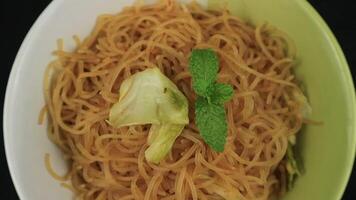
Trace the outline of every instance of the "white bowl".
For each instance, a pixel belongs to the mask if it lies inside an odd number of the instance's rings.
[[[17,55],[8,83],[4,109],[4,137],[7,159],[12,178],[20,199],[25,200],[38,200],[42,199],[61,200],[69,200],[72,196],[71,192],[64,188],[47,173],[44,162],[45,153],[51,153],[54,168],[60,172],[65,172],[66,166],[58,149],[48,139],[45,125],[37,125],[38,114],[44,103],[42,89],[43,73],[48,63],[55,58],[50,54],[56,47],[56,39],[61,38],[65,39],[66,49],[74,49],[74,43],[71,38],[75,34],[82,38],[88,35],[93,26],[98,15],[104,13],[118,13],[124,6],[133,4],[134,0],[54,0],[40,16],[27,35]],[[325,193],[331,192],[329,196],[324,194],[307,194],[305,199],[325,199],[335,200],[340,198],[345,187],[352,163],[355,147],[347,147],[351,153],[347,153],[341,165],[345,165],[342,171],[341,178],[337,180],[340,185],[333,187],[332,183],[325,186]],[[307,178],[303,178],[296,187],[299,195],[304,190],[309,193],[313,188],[303,188],[304,179],[309,181],[314,178],[306,173]],[[347,65],[337,44],[327,51],[339,52],[337,64]],[[320,19],[313,21],[308,14],[315,11],[307,10],[304,17],[322,28],[329,31]],[[337,74],[352,86],[351,79],[347,69],[341,68],[347,72]],[[270,0],[277,6],[294,9],[281,0]],[[348,99],[354,98],[353,90],[348,87],[346,93]],[[331,34],[327,33],[319,40],[335,40]],[[295,6],[306,5],[303,0],[295,0]],[[351,125],[347,134],[355,133],[355,126]],[[323,145],[308,140],[304,143],[309,145]],[[347,145],[355,144],[355,136],[351,137]],[[316,164],[315,160],[308,161],[309,157],[305,155],[307,163]],[[201,4],[207,4],[207,0],[200,0]],[[243,0],[236,0],[236,3],[243,2]],[[240,10],[242,15],[248,14]],[[349,114],[353,120],[355,115]],[[299,199],[294,196],[289,199]],[[356,108],[351,106],[351,111]],[[260,11],[264,9],[260,6]],[[355,100],[350,100],[354,104]],[[335,154],[331,156],[339,156]]]
[[[44,164],[44,154],[50,153],[54,169],[64,173],[67,167],[62,158],[59,149],[47,138],[46,126],[37,124],[39,112],[44,104],[42,85],[44,72],[47,65],[54,58],[51,54],[56,47],[56,40],[63,37],[67,49],[74,49],[74,43],[71,37],[75,34],[82,38],[89,34],[95,23],[97,16],[103,13],[116,13],[121,10],[124,6],[130,5],[135,1],[127,0],[53,0],[38,18],[28,33],[18,53],[13,66],[8,83],[6,94],[4,110],[4,139],[7,159],[10,172],[16,190],[21,200],[39,200],[43,199],[60,200],[68,200],[72,199],[72,195],[70,191],[64,188],[48,174]]]

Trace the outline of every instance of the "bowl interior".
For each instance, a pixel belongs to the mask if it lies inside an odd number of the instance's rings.
[[[255,24],[267,22],[286,32],[296,44],[298,64],[295,70],[297,77],[301,82],[306,91],[313,110],[312,119],[323,122],[322,126],[311,125],[305,126],[298,139],[298,146],[305,169],[304,175],[298,179],[293,189],[284,199],[292,200],[303,199],[316,199],[331,200],[340,199],[347,183],[354,159],[356,137],[355,120],[355,96],[353,84],[348,67],[342,52],[335,38],[325,23],[307,1],[301,0],[293,0],[289,1],[281,0],[262,1],[258,0],[242,0],[234,1],[230,0],[228,6],[232,12]]]
[[[306,126],[299,138],[299,149],[304,163],[305,173],[296,183],[295,188],[284,198],[289,200],[306,199],[314,199],[333,200],[340,199],[348,178],[353,162],[356,141],[355,132],[355,95],[350,74],[345,60],[339,46],[327,26],[305,0],[273,0],[269,1],[251,0],[232,0],[228,1],[210,0],[211,1],[200,0],[199,2],[215,8],[227,4],[233,13],[256,25],[265,21],[270,23],[289,34],[297,46],[299,64],[296,70],[298,78],[306,89],[313,111],[311,118],[323,122],[322,126]],[[47,199],[57,200],[71,199],[71,193],[64,188],[47,173],[44,163],[44,153],[50,153],[56,170],[65,173],[66,166],[59,151],[48,139],[46,133],[46,127],[37,124],[38,112],[44,104],[42,92],[42,81],[45,67],[53,58],[50,53],[55,49],[57,38],[64,38],[67,49],[73,49],[72,35],[76,34],[83,38],[88,34],[93,26],[98,15],[104,13],[116,13],[125,6],[132,4],[135,0],[108,0],[104,2],[100,0],[78,0],[72,1],[54,0],[38,19],[27,36],[21,48],[15,61],[8,85],[4,110],[4,131],[7,159],[14,183],[20,198],[24,200]]]

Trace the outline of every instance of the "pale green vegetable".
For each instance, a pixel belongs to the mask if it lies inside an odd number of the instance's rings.
[[[109,121],[113,126],[117,127],[144,124],[159,124],[163,123],[182,124],[188,124],[188,105],[186,97],[181,93],[174,83],[161,73],[158,68],[151,68],[135,74],[123,82],[120,88],[120,97],[118,102],[114,104],[110,111]]]
[[[287,160],[286,167],[288,177],[287,184],[287,188],[288,190],[292,189],[294,182],[295,181],[297,177],[301,175],[300,164],[299,164],[297,159],[296,158],[295,153],[293,149],[293,144],[289,143],[288,146],[286,156],[286,162]]]
[[[305,95],[299,90],[293,90],[293,92],[292,93],[295,99],[300,105],[300,110],[303,117],[306,118],[310,116],[312,112],[312,108],[307,99]]]
[[[242,199],[241,195],[235,187],[229,184],[222,180],[219,180],[214,183],[209,185],[206,189],[207,189],[208,193],[213,194],[215,194],[226,200],[235,200]]]
[[[121,84],[119,101],[112,106],[109,116],[109,122],[112,126],[117,127],[135,125],[152,124],[150,131],[148,142],[150,146],[145,152],[146,158],[149,162],[159,163],[169,152],[176,138],[179,136],[185,125],[189,123],[188,114],[188,102],[186,98],[173,82],[163,75],[158,68],[152,68],[137,73],[127,79]]]
[[[296,143],[296,135],[293,135],[288,137],[288,146],[287,151],[285,157],[286,162],[287,178],[287,190],[291,190],[295,181],[297,177],[301,175],[301,165],[295,154],[294,148]],[[293,89],[292,94],[294,98],[298,103],[299,104],[299,108],[303,118],[306,118],[310,116],[312,112],[312,109],[305,95],[299,90],[294,90]]]
[[[154,163],[158,163],[168,154],[172,147],[174,143],[174,142],[179,135],[183,129],[185,125],[183,124],[163,124],[161,125],[152,125],[151,129],[150,130],[148,141],[149,147],[145,152],[145,156],[147,160]]]
[[[296,143],[296,135],[290,135],[288,138],[289,144],[291,145],[295,145]]]

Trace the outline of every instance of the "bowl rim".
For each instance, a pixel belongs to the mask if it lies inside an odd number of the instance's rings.
[[[22,67],[21,62],[25,53],[28,49],[32,36],[43,24],[53,9],[60,5],[64,0],[52,0],[46,7],[37,18],[26,35],[16,55],[8,80],[6,88],[3,112],[3,135],[6,159],[11,178],[16,191],[20,199],[25,199],[23,190],[18,183],[20,180],[16,173],[13,169],[14,163],[10,158],[9,148],[8,137],[9,132],[8,129],[8,112],[10,101],[12,98],[15,81]],[[354,86],[350,69],[341,47],[336,38],[327,24],[321,16],[307,0],[295,0],[300,7],[305,10],[305,14],[309,16],[310,20],[314,21],[326,35],[326,38],[330,43],[336,54],[334,58],[338,60],[339,68],[346,83],[343,86],[351,96],[347,101],[351,107],[350,111],[351,121],[356,121],[356,96]],[[350,139],[352,151],[347,152],[347,166],[342,175],[343,175],[342,182],[337,187],[339,191],[337,195],[341,200],[345,190],[353,168],[353,164],[356,156],[356,123],[352,124],[350,133],[353,133]]]
[[[350,108],[349,114],[351,118],[350,121],[355,122],[356,120],[356,96],[354,84],[352,77],[351,71],[344,53],[338,41],[330,28],[322,17],[311,4],[307,0],[297,1],[296,2],[305,9],[307,15],[313,20],[320,26],[322,30],[326,35],[326,39],[330,41],[331,46],[336,54],[335,59],[338,60],[339,65],[339,69],[342,73],[345,83],[343,86],[348,94],[350,94],[350,98],[345,98],[351,109]],[[347,157],[346,161],[347,165],[345,170],[342,173],[342,182],[336,186],[338,191],[337,195],[338,199],[342,199],[344,193],[347,187],[353,168],[356,156],[356,123],[349,126],[351,127],[350,134],[352,134],[350,138],[351,146],[351,151],[347,152]]]
[[[24,194],[24,190],[19,186],[20,179],[17,174],[13,169],[15,164],[10,158],[11,158],[9,150],[10,149],[8,141],[9,128],[8,127],[8,110],[10,106],[10,101],[14,95],[13,90],[16,78],[21,70],[21,62],[25,53],[29,47],[30,42],[33,34],[40,28],[46,19],[49,15],[52,9],[59,5],[63,0],[53,0],[47,5],[34,22],[27,33],[17,53],[10,72],[6,88],[4,103],[3,108],[3,137],[5,150],[5,154],[7,165],[13,185],[20,200],[26,199]]]

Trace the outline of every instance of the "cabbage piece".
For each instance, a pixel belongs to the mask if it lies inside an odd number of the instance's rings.
[[[238,189],[222,180],[220,180],[210,185],[206,188],[209,194],[215,194],[221,197],[226,200],[236,200],[241,199],[241,196],[238,190]]]
[[[286,163],[285,168],[286,166],[287,176],[287,190],[291,190],[293,186],[295,181],[302,173],[302,166],[300,161],[294,150],[296,143],[296,135],[292,135],[288,137],[288,146],[287,151],[285,157]],[[309,117],[312,113],[312,108],[308,101],[308,100],[304,94],[299,90],[294,90],[293,89],[292,94],[294,98],[298,103],[299,104],[299,108],[303,118],[305,118]]]
[[[292,93],[295,99],[299,104],[300,106],[300,110],[303,117],[304,118],[310,117],[310,116],[312,113],[312,108],[308,101],[308,100],[304,94],[299,90],[293,90]]]
[[[108,122],[113,126],[118,128],[124,126],[150,124],[152,124],[149,135],[148,142],[150,146],[145,152],[146,158],[149,162],[159,163],[169,152],[176,138],[179,136],[185,125],[189,123],[188,114],[188,102],[186,98],[173,82],[163,75],[158,68],[152,68],[137,73],[125,80],[123,82],[120,87],[120,97],[118,102],[114,104],[110,110],[109,118]]]
[[[288,146],[286,156],[286,161],[287,161],[286,165],[287,177],[288,177],[287,184],[287,190],[291,190],[295,181],[297,177],[301,175],[300,163],[298,163],[298,161],[296,158],[295,153],[293,147],[294,147],[293,144],[289,143]]]
[[[157,164],[158,163],[168,154],[172,147],[174,142],[178,136],[179,136],[183,129],[185,125],[183,124],[164,124],[160,125],[152,125],[150,131],[148,141],[149,147],[145,152],[145,156],[147,160],[147,161],[152,162]]]
[[[296,145],[296,135],[294,134],[295,135],[290,135],[288,138],[289,145],[294,145],[292,146]]]
[[[123,82],[120,88],[120,97],[118,102],[114,104],[110,111],[109,118],[110,124],[116,127],[145,124],[159,124],[163,123],[180,124],[188,124],[189,121],[188,116],[188,103],[186,98],[171,80],[162,74],[158,68],[151,68],[135,74]]]

